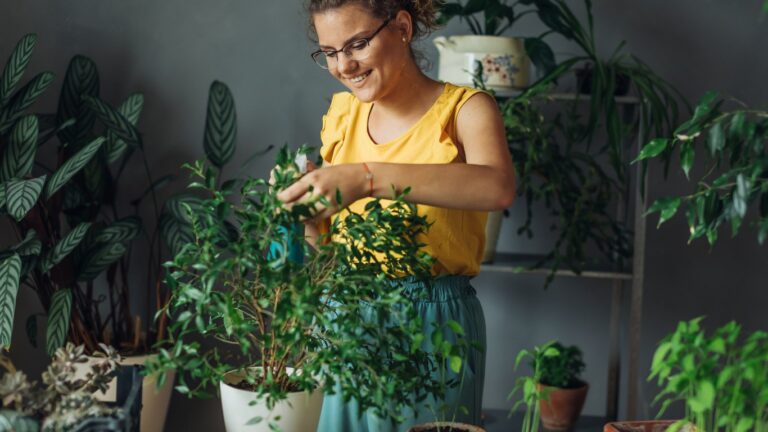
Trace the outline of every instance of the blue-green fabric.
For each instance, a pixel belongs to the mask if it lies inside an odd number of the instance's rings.
[[[482,347],[486,347],[486,331],[483,311],[474,289],[470,284],[470,276],[441,276],[427,283],[408,278],[400,279],[396,283],[403,284],[408,297],[415,299],[415,307],[422,319],[425,334],[431,334],[433,327],[432,323],[442,324],[449,320],[454,320],[463,327],[466,339],[477,342]],[[417,417],[414,417],[414,409],[408,409],[404,411],[407,421],[398,425],[393,425],[387,420],[383,420],[368,412],[360,416],[355,401],[345,403],[337,390],[335,395],[325,394],[318,432],[406,432],[411,426],[436,420],[434,411],[429,408],[439,405],[432,401],[425,402],[416,407]],[[471,424],[480,425],[480,420],[485,368],[485,350],[471,349],[465,362],[464,377],[462,386],[450,390],[444,402],[453,408],[448,410],[448,418],[455,412],[457,421]],[[469,414],[464,413],[459,407],[465,407]],[[431,345],[428,341],[425,348],[431,350]]]

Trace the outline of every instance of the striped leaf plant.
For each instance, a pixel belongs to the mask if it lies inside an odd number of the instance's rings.
[[[152,327],[151,319],[157,298],[164,299],[163,292],[151,293],[156,284],[150,282],[160,270],[159,239],[148,234],[138,214],[143,202],[152,197],[156,216],[160,214],[153,192],[168,180],[153,181],[147,169],[147,191],[138,199],[124,200],[115,192],[130,159],[140,157],[146,165],[141,136],[137,126],[143,106],[143,95],[131,94],[116,108],[99,97],[100,79],[95,63],[87,57],[78,54],[71,59],[62,82],[56,114],[41,114],[31,111],[35,103],[54,83],[52,72],[41,72],[24,82],[37,39],[35,34],[28,34],[19,41],[11,53],[0,78],[0,219],[4,219],[2,239],[16,237],[16,242],[0,244],[0,346],[9,348],[12,342],[17,293],[20,287],[27,286],[36,293],[45,311],[45,348],[50,355],[69,340],[91,352],[98,349],[98,343],[110,344],[124,351],[144,351],[152,345],[163,328]],[[130,307],[130,300],[139,293],[129,284],[130,252],[134,241],[143,235],[151,239],[147,280],[145,317],[143,321]],[[39,313],[27,318],[26,328],[31,342],[37,345]],[[56,160],[55,166],[46,162]]]

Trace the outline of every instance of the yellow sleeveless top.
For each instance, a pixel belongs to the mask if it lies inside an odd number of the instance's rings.
[[[464,163],[456,144],[456,128],[457,114],[465,102],[479,90],[446,83],[443,92],[426,113],[405,133],[392,141],[375,144],[368,132],[368,121],[372,103],[362,103],[348,91],[334,94],[329,110],[323,119],[321,155],[326,163],[333,164],[376,162],[414,164],[437,164]],[[424,250],[436,259],[432,274],[476,275],[479,271],[485,240],[485,227],[487,212],[459,210],[422,205],[417,205],[419,215],[425,216],[432,225],[426,234]],[[364,213],[364,207],[371,198],[364,198],[348,206],[356,213]],[[344,217],[348,210],[343,210],[339,216]]]

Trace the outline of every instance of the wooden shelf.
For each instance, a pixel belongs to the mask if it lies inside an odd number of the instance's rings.
[[[551,271],[551,266],[546,266],[535,269],[529,268],[542,259],[543,255],[511,253],[496,253],[493,263],[481,264],[481,272],[499,272],[523,274],[533,274],[548,275]],[[555,276],[583,277],[586,278],[631,280],[633,276],[631,272],[625,271],[617,271],[606,264],[595,263],[589,265],[579,274],[567,268],[560,268],[555,272]]]

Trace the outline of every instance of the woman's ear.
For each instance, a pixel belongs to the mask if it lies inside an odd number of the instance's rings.
[[[400,10],[395,16],[393,20],[399,37],[405,41],[403,42],[409,42],[412,40],[413,32],[413,20],[411,14],[405,10]]]

